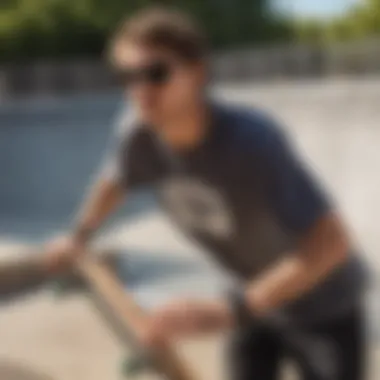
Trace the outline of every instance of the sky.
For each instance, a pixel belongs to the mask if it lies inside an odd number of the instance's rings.
[[[302,16],[321,17],[329,17],[341,14],[349,7],[354,4],[359,2],[361,0],[277,0],[278,6],[287,13],[290,13]]]

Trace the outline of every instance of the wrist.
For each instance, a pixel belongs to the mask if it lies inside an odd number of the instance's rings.
[[[237,287],[229,291],[228,295],[228,299],[235,326],[240,327],[246,327],[251,325],[259,318],[254,311],[253,311],[249,301],[248,301],[246,293],[244,288]]]
[[[83,226],[80,226],[75,229],[73,233],[74,239],[77,243],[81,245],[85,245],[89,243],[95,232],[96,231],[92,228]]]

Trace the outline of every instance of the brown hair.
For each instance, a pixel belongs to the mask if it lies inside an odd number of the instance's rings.
[[[112,39],[110,45],[109,56],[111,63],[115,63],[115,51],[120,44],[132,42],[155,48],[164,49],[172,53],[185,62],[196,62],[201,60],[206,57],[207,53],[206,40],[201,30],[194,20],[186,14],[177,10],[162,8],[149,8],[143,10],[124,20]]]

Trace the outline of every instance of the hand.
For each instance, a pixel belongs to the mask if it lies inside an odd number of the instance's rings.
[[[203,333],[210,333],[219,331],[228,328],[232,323],[232,316],[228,304],[218,300],[210,301],[188,300],[180,300],[171,303],[153,312],[148,323],[148,327],[144,332],[143,336],[140,337],[144,344],[148,346],[160,347],[166,344],[171,340]]]
[[[49,271],[56,272],[70,268],[75,262],[83,253],[86,247],[85,244],[74,236],[68,235],[70,236],[63,236],[53,239],[45,245],[46,262],[46,266]]]

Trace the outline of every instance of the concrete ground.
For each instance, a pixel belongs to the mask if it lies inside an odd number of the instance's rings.
[[[232,86],[220,88],[219,93],[222,97],[249,104],[255,104],[275,112],[286,124],[299,145],[300,150],[307,156],[318,174],[335,196],[349,226],[376,274],[373,289],[369,297],[371,316],[372,360],[370,364],[370,380],[376,380],[380,373],[380,355],[378,343],[380,320],[379,282],[380,260],[377,216],[380,211],[380,182],[377,174],[380,170],[380,80],[346,81],[288,84],[276,84],[264,86]],[[120,380],[119,365],[124,354],[119,343],[94,311],[89,300],[82,295],[73,295],[64,299],[56,299],[52,292],[46,289],[28,298],[0,306],[0,378],[10,380]],[[224,276],[203,258],[200,251],[186,242],[169,224],[165,218],[157,209],[149,207],[111,230],[100,239],[99,244],[112,245],[126,249],[130,257],[131,288],[141,305],[150,308],[172,297],[189,294],[207,297],[220,293],[226,282]],[[41,222],[42,218],[20,215],[7,207],[8,217],[0,220],[2,242],[0,258],[19,252],[19,245],[27,242],[25,230],[38,230],[33,241],[37,241],[59,228],[56,221]],[[196,373],[203,379],[224,379],[223,358],[220,338],[183,344],[179,348]],[[4,203],[11,204],[11,193],[4,190],[9,183],[0,192],[0,208],[6,209]],[[14,195],[30,206],[18,189]],[[13,170],[22,164],[12,160]],[[12,118],[7,115],[8,121],[12,125]]]

